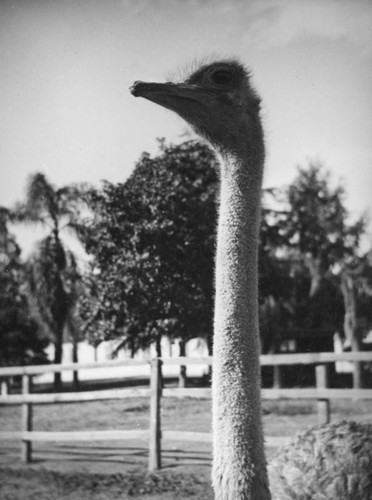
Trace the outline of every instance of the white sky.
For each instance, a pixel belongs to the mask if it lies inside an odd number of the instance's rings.
[[[55,185],[84,181],[96,184],[104,178],[112,182],[125,181],[142,151],[155,152],[157,136],[180,142],[186,129],[185,124],[172,113],[144,100],[134,99],[127,90],[135,79],[162,81],[169,72],[196,58],[212,55],[237,56],[252,69],[256,86],[263,99],[268,153],[264,185],[281,186],[294,179],[297,164],[305,165],[310,157],[321,160],[337,179],[343,179],[348,193],[347,206],[354,216],[367,209],[372,213],[372,17],[372,1],[366,0],[131,0],[0,0],[0,94],[2,98],[0,126],[0,205],[9,206],[23,197],[28,174],[43,171]],[[32,238],[29,231],[17,231],[20,243],[27,248]]]

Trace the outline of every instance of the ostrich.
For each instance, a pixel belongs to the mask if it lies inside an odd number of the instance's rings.
[[[220,159],[220,201],[217,240],[215,279],[216,283],[212,390],[213,412],[213,466],[212,477],[216,500],[271,500],[264,446],[261,413],[257,287],[258,275],[258,238],[262,180],[265,151],[263,132],[260,117],[260,100],[250,82],[250,75],[240,63],[234,60],[222,60],[209,64],[204,64],[182,82],[176,83],[149,83],[136,81],[131,88],[132,94],[149,100],[175,112],[189,123],[195,131],[213,146]]]
[[[343,421],[307,429],[297,434],[290,443],[278,451],[269,464],[269,473],[274,499],[279,500],[367,500],[372,499],[372,425],[347,421]]]

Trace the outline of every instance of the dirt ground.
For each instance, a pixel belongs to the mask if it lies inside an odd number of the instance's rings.
[[[28,465],[22,464],[19,457],[21,445],[16,441],[0,441],[0,496],[1,500],[52,499],[81,500],[138,499],[149,500],[194,499],[207,500],[213,498],[210,482],[211,444],[171,441],[162,440],[162,469],[155,474],[147,474],[148,446],[146,441],[70,443],[38,442],[33,443],[33,462]],[[74,431],[78,430],[131,429],[147,429],[149,425],[149,404],[139,399],[34,406],[34,430]],[[317,423],[316,402],[264,402],[264,423],[266,436],[292,437],[298,430]],[[211,412],[211,400],[185,399],[164,399],[162,403],[162,429],[210,432]],[[331,410],[333,422],[344,418],[372,422],[372,401],[340,401],[332,404]],[[20,406],[0,407],[0,427],[2,431],[19,430],[21,419]],[[272,448],[268,448],[269,458],[276,451]]]

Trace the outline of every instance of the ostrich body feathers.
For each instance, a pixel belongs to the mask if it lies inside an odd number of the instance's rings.
[[[326,424],[299,432],[288,445],[280,449],[269,464],[269,474],[273,500],[372,500],[372,425],[347,421],[343,421],[338,423]]]

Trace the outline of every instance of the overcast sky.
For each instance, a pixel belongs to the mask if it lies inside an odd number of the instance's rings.
[[[115,182],[125,181],[142,151],[156,152],[156,137],[163,137],[178,142],[185,138],[186,125],[172,113],[144,100],[132,98],[128,89],[135,79],[163,81],[170,72],[197,58],[213,55],[237,57],[252,69],[255,84],[264,101],[263,115],[267,139],[266,186],[283,186],[294,178],[297,164],[306,165],[309,159],[319,159],[339,179],[343,179],[348,193],[347,206],[354,216],[366,209],[372,212],[372,1],[366,0],[161,0],[0,0],[0,91],[1,99],[0,142],[0,205],[8,206],[22,198],[29,174],[41,171],[56,185],[83,181],[97,184],[102,178]]]

